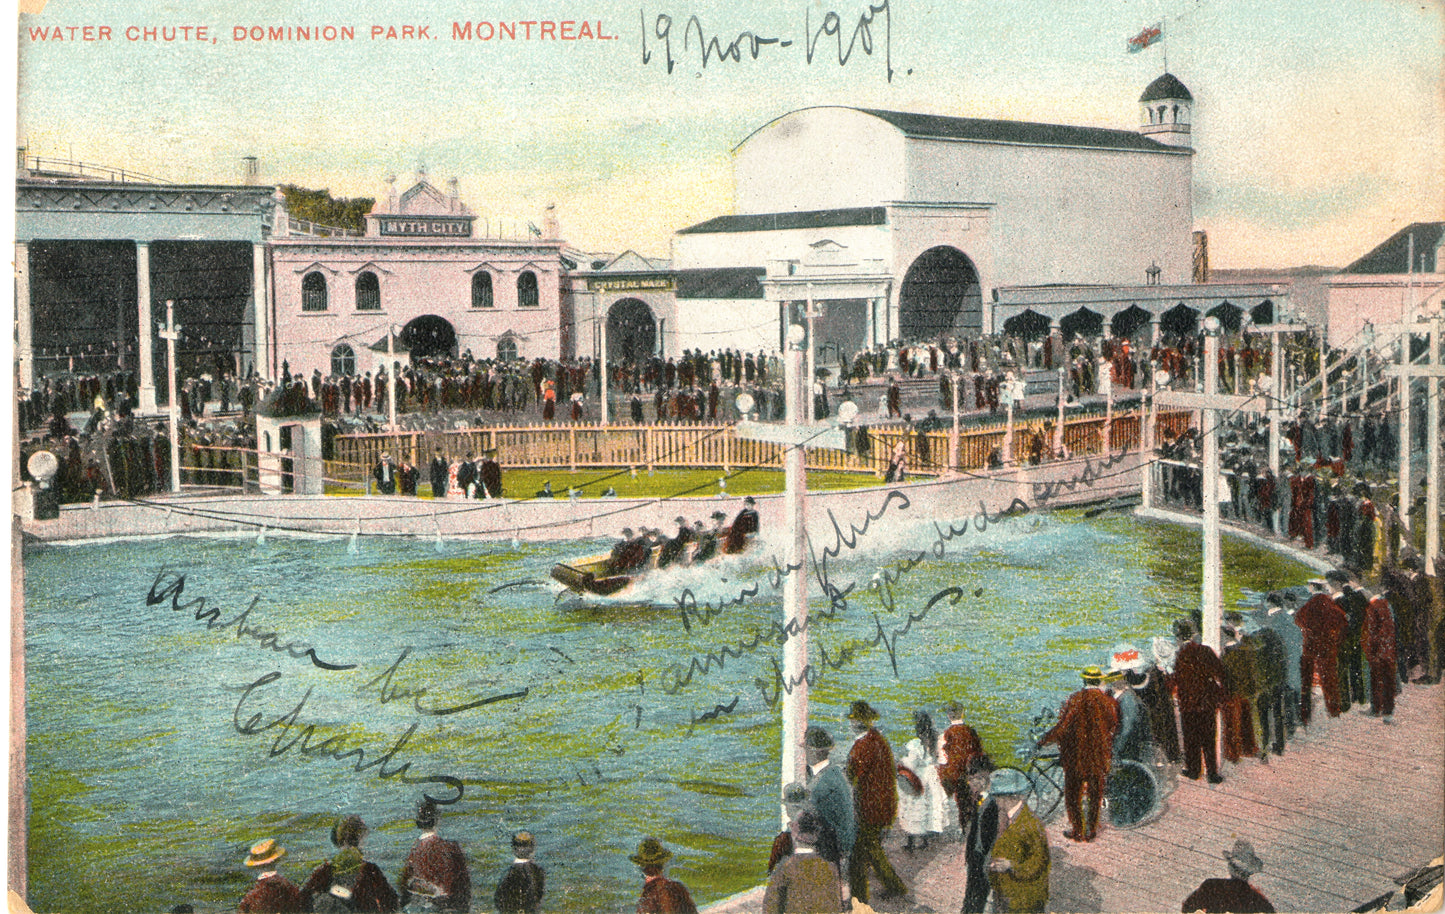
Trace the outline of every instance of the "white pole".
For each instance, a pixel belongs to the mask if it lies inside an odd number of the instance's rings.
[[[1321,328],[1318,348],[1319,352],[1321,394],[1319,412],[1319,417],[1322,421],[1328,413],[1330,388],[1329,381],[1329,374],[1327,364],[1327,343],[1325,331]]]
[[[950,473],[957,472],[960,461],[959,447],[960,443],[959,412],[959,387],[961,376],[961,372],[955,371],[952,376],[951,392],[952,396],[952,427],[950,443],[950,459],[949,463]]]
[[[176,347],[178,332],[174,324],[174,300],[167,300],[167,321],[166,330],[161,336],[167,341],[167,362],[169,397],[168,419],[169,423],[171,458],[171,491],[177,495],[181,490],[180,477],[179,422],[179,398],[180,394],[178,382]],[[143,332],[148,333],[150,328],[146,327]]]
[[[1280,334],[1277,330],[1271,333],[1271,354],[1272,398],[1269,415],[1269,467],[1276,487],[1281,486],[1280,473],[1281,469],[1280,461],[1281,428],[1283,408],[1283,374],[1284,368]],[[1273,532],[1278,536],[1283,535],[1282,518],[1280,509],[1276,506],[1271,513]]]
[[[1406,373],[1400,376],[1398,386],[1400,406],[1398,483],[1399,487],[1398,514],[1401,526],[1402,543],[1409,543],[1411,492],[1411,453],[1412,425],[1411,404],[1412,378]],[[1400,363],[1408,372],[1412,337],[1407,323],[1400,337]]]
[[[1003,443],[1002,461],[1005,466],[1013,464],[1013,443],[1014,431],[1013,422],[1014,410],[1013,387],[1013,376],[1008,374],[1004,383],[1008,385],[1008,397],[1006,419],[1006,431]]]
[[[1155,456],[1154,435],[1156,420],[1156,363],[1151,359],[1149,363],[1149,384],[1146,394],[1147,402],[1145,410],[1141,411],[1141,420],[1145,423],[1141,433],[1141,506],[1145,509],[1151,508],[1153,499],[1153,476],[1156,465]]]
[[[1428,459],[1427,512],[1425,550],[1425,572],[1433,577],[1440,574],[1437,564],[1440,554],[1441,475],[1440,470],[1441,421],[1440,410],[1440,378],[1435,376],[1428,377],[1427,418],[1429,432],[1427,448]],[[1429,339],[1429,358],[1426,363],[1436,367],[1441,364],[1439,351],[1443,321],[1441,315],[1437,314],[1432,321]]]
[[[600,421],[603,426],[609,425],[610,417],[609,390],[609,376],[610,370],[607,347],[607,316],[597,314],[597,305],[598,293],[593,292],[594,316],[599,327],[600,347],[599,364],[600,392]]]
[[[1220,540],[1218,491],[1219,471],[1218,446],[1218,408],[1201,409],[1203,440],[1203,512],[1202,607],[1202,642],[1219,654],[1221,647],[1220,626],[1222,619],[1221,545]],[[1205,325],[1204,380],[1204,393],[1207,398],[1218,395],[1218,366],[1219,330],[1207,320]]]
[[[800,421],[812,423],[815,419],[813,411],[813,386],[816,380],[816,366],[815,362],[817,347],[815,339],[815,304],[813,296],[813,286],[810,282],[807,286],[806,322],[807,339],[806,376],[803,381],[804,401],[804,409],[799,415],[803,417]]]
[[[1054,433],[1053,448],[1054,454],[1057,459],[1062,459],[1066,456],[1064,449],[1064,436],[1065,388],[1067,376],[1065,367],[1061,364],[1057,371],[1058,377],[1057,408],[1057,420]]]
[[[396,388],[399,372],[395,371],[395,359],[394,342],[396,331],[396,325],[388,325],[387,364],[385,368],[388,381],[387,388],[388,400],[389,430],[393,436],[397,431],[396,406]]]
[[[805,526],[806,486],[805,449],[800,445],[785,450],[785,510],[792,534],[787,559],[788,575],[784,591],[785,630],[789,633],[783,646],[782,727],[781,786],[804,781],[806,763],[803,742],[808,720],[808,632],[807,573],[805,569],[806,530]],[[795,429],[805,426],[811,391],[801,377],[804,362],[802,346],[812,347],[811,337],[804,342],[804,327],[791,324],[784,354],[784,372],[786,424]]]

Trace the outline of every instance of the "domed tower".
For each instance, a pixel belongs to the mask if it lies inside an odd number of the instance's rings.
[[[1141,110],[1140,132],[1164,144],[1186,147],[1190,146],[1192,94],[1180,80],[1167,72],[1149,84],[1140,98]]]

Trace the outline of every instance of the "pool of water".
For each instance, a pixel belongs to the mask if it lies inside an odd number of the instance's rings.
[[[29,902],[36,911],[164,911],[184,901],[203,911],[232,909],[252,877],[241,864],[250,843],[272,836],[291,850],[283,870],[298,881],[330,852],[326,831],[339,812],[358,812],[373,829],[364,850],[394,880],[415,833],[411,819],[421,793],[459,801],[443,809],[442,832],[462,842],[472,862],[474,894],[485,900],[510,860],[508,838],[518,828],[535,832],[551,910],[631,911],[641,882],[628,857],[643,836],[657,835],[675,852],[671,869],[703,904],[760,883],[777,818],[779,735],[776,670],[782,651],[773,625],[782,612],[773,542],[705,567],[658,574],[627,599],[580,607],[559,601],[546,573],[554,561],[607,548],[601,541],[541,545],[387,538],[335,539],[248,535],[28,546],[24,555],[30,780]],[[1198,533],[1072,512],[1004,518],[960,534],[894,512],[812,571],[812,720],[844,738],[846,708],[857,697],[871,701],[896,752],[912,737],[911,713],[960,699],[993,755],[1008,758],[1034,712],[1077,688],[1079,666],[1104,662],[1113,643],[1159,636],[1198,599]],[[1264,551],[1226,541],[1226,595],[1302,582],[1310,572]]]

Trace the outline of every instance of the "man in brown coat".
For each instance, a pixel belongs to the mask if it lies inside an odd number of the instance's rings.
[[[1103,690],[1104,673],[1097,667],[1087,667],[1082,672],[1083,687],[1068,698],[1054,727],[1040,739],[1040,745],[1058,744],[1060,762],[1064,772],[1064,795],[1070,830],[1064,836],[1077,841],[1092,841],[1096,835],[1106,779],[1111,765],[1113,740],[1120,723],[1119,708],[1114,698]],[[1088,815],[1085,819],[1082,800],[1086,789],[1089,797]]]
[[[260,870],[257,880],[241,900],[238,909],[243,914],[289,914],[307,910],[300,888],[279,873],[277,862],[288,852],[271,838],[253,845],[244,865]]]
[[[888,742],[873,725],[880,716],[865,700],[853,701],[848,717],[855,738],[848,760],[845,774],[852,785],[855,808],[856,835],[849,863],[849,882],[853,897],[865,903],[869,900],[868,873],[870,866],[882,881],[885,897],[906,894],[907,887],[893,869],[882,847],[882,832],[894,822],[897,809],[896,763]]]
[[[666,878],[663,874],[666,861],[673,855],[657,838],[647,837],[640,842],[637,853],[630,856],[630,860],[641,868],[645,878],[645,884],[637,906],[637,914],[697,914],[697,908],[683,883]]]
[[[1227,694],[1227,674],[1221,661],[1212,649],[1194,640],[1196,633],[1192,621],[1181,619],[1174,624],[1175,635],[1180,645],[1176,656],[1173,683],[1179,706],[1184,750],[1185,776],[1195,780],[1200,777],[1202,761],[1210,783],[1220,783],[1223,779],[1219,773],[1216,749],[1217,731],[1217,712]]]
[[[1338,674],[1338,656],[1340,644],[1348,628],[1348,616],[1328,591],[1320,590],[1295,612],[1295,622],[1303,632],[1303,647],[1301,659],[1301,721],[1308,726],[1311,717],[1313,678],[1318,673],[1329,717],[1338,717],[1341,712],[1341,705]],[[1324,581],[1310,583],[1323,587]]]
[[[943,709],[951,722],[942,735],[942,750],[938,772],[945,791],[954,797],[958,806],[960,828],[966,831],[977,807],[978,799],[969,788],[966,775],[970,761],[984,752],[976,730],[964,722],[964,709],[961,703],[952,701]]]

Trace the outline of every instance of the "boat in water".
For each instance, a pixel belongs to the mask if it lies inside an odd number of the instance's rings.
[[[740,548],[728,553],[729,527],[716,532],[716,538],[707,555],[701,559],[696,556],[701,543],[695,539],[670,550],[672,544],[665,542],[648,547],[645,557],[636,556],[633,561],[623,560],[619,570],[617,557],[612,553],[602,553],[556,563],[550,571],[550,576],[574,594],[609,597],[619,594],[641,577],[671,567],[687,567],[725,555],[743,552],[754,537],[752,533],[747,535]]]

